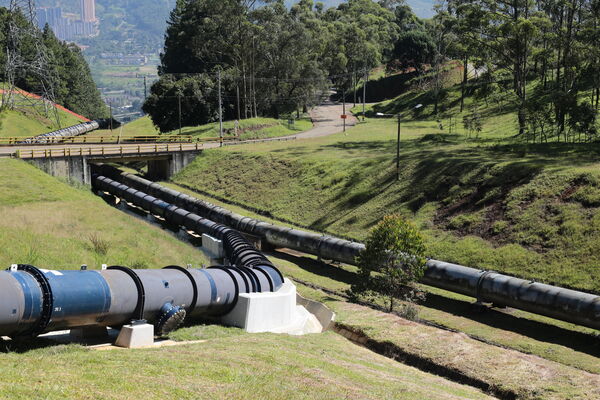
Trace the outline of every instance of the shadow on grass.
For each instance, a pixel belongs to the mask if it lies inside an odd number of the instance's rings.
[[[332,265],[324,263],[309,257],[301,255],[296,255],[281,251],[276,250],[272,254],[278,258],[282,259],[291,263],[306,271],[319,276],[324,277],[351,285],[356,282],[358,276],[354,273]]]
[[[18,338],[14,340],[6,340],[0,339],[0,352],[5,354],[12,353],[22,354],[26,353],[30,351],[53,347],[61,345],[55,341],[50,340],[42,338]]]
[[[576,331],[554,325],[517,316],[494,309],[489,309],[482,313],[477,313],[473,311],[471,302],[449,298],[438,294],[428,293],[425,301],[421,304],[425,307],[445,312],[460,317],[469,319],[496,329],[513,332],[538,341],[563,346],[573,350],[595,356],[600,356],[600,344],[594,335]],[[320,262],[308,257],[276,251],[272,253],[277,257],[292,263],[304,270],[319,276],[325,277],[351,285],[358,279],[355,273]],[[339,302],[339,299],[331,299]]]
[[[493,308],[480,313],[474,311],[470,302],[450,298],[440,295],[428,293],[423,306],[443,311],[456,316],[467,318],[494,328],[512,332],[543,342],[564,346],[574,350],[594,356],[600,356],[600,343],[593,335],[575,331],[557,326],[509,314]]]

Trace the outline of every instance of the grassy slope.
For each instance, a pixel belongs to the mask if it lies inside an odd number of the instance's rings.
[[[493,269],[546,282],[600,291],[600,281],[595,279],[600,261],[600,175],[596,159],[600,144],[566,145],[562,144],[530,145],[507,144],[499,138],[475,141],[441,134],[435,121],[406,122],[403,126],[401,180],[395,183],[395,122],[387,120],[369,120],[348,131],[348,135],[287,143],[272,143],[207,151],[185,170],[175,177],[174,181],[242,204],[317,230],[363,239],[370,228],[385,214],[401,212],[418,221],[428,234],[430,255],[443,260]]]
[[[292,135],[312,128],[312,124],[310,120],[306,118],[302,118],[296,121],[293,126],[288,126],[287,121],[268,118],[253,118],[246,120],[241,120],[239,126],[242,131],[241,138],[246,140],[251,139],[257,139]],[[126,136],[151,136],[160,134],[158,130],[152,123],[149,117],[146,116],[127,124],[123,125],[122,129],[115,130],[113,134],[120,134]],[[219,123],[212,123],[195,127],[184,127],[181,134],[202,138],[214,138],[219,136]],[[234,136],[234,121],[226,121],[224,125],[225,138]],[[97,135],[110,135],[110,131],[104,130],[100,130],[92,134]],[[167,134],[179,134],[179,130],[175,130]]]
[[[330,300],[326,303],[335,310],[340,323],[368,334],[370,338],[381,342],[392,343],[404,350],[440,365],[459,370],[468,376],[476,377],[501,390],[507,390],[517,394],[518,399],[560,400],[567,399],[591,399],[600,397],[600,376],[588,374],[576,369],[517,352],[503,349],[485,344],[473,339],[466,339],[463,334],[439,330],[434,327],[428,327],[364,307],[343,302],[334,302]]]
[[[370,399],[456,398],[483,399],[488,397],[473,389],[402,365],[358,347],[334,334],[314,335],[301,338],[271,335],[248,335],[237,329],[198,326],[180,330],[172,336],[179,340],[211,339],[207,343],[152,350],[95,352],[76,345],[47,347],[42,339],[32,344],[39,349],[22,348],[8,342],[1,346],[0,372],[5,376],[0,385],[0,398],[109,398],[113,399],[156,398],[263,398],[267,399],[296,398],[334,399],[348,397]],[[22,161],[6,159],[0,161],[0,245],[3,249],[0,262],[7,266],[12,263],[29,263],[48,268],[78,268],[83,262],[94,268],[104,263],[144,267],[160,267],[170,264],[198,264],[205,259],[197,250],[178,241],[163,231],[106,205],[102,200],[84,189],[77,189],[48,176]],[[93,246],[91,238],[106,243],[108,250],[105,255]],[[35,383],[24,377],[36,375]]]
[[[25,137],[34,136],[49,132],[57,129],[54,123],[47,119],[36,114],[27,114],[10,110],[4,112],[1,120],[0,133],[0,137]],[[78,124],[82,122],[72,115],[63,111],[59,111],[62,126],[64,127]]]
[[[92,268],[99,268],[101,264],[134,266],[138,267],[159,268],[172,264],[185,265],[189,263],[197,266],[206,261],[203,254],[192,246],[184,244],[171,235],[140,220],[126,215],[107,205],[87,189],[76,189],[51,177],[22,161],[1,159],[0,164],[0,258],[0,264],[6,267],[14,263],[27,263],[46,268],[74,269],[85,263]]]
[[[476,300],[465,296],[429,287],[425,287],[429,293],[426,301],[421,303],[419,316],[422,320],[457,331],[463,332],[487,342],[506,347],[600,375],[599,352],[592,335],[598,332],[571,324],[513,309],[496,309],[483,313],[473,313],[471,304]],[[317,262],[313,256],[294,256],[287,253],[276,252],[269,255],[287,277],[341,293],[347,291],[357,278],[355,266],[335,266]],[[259,215],[247,209],[209,198],[209,201],[238,213],[270,222],[283,224],[274,219]],[[322,296],[305,288],[303,293],[319,301],[323,300]],[[169,187],[197,196],[191,191],[166,182]]]
[[[299,337],[267,334],[259,335],[244,334],[241,330],[212,327],[195,327],[179,331],[176,336],[186,339],[209,339],[204,343],[150,350],[106,351],[90,351],[78,346],[61,346],[29,351],[24,354],[11,353],[2,355],[0,366],[3,378],[0,384],[0,397],[15,399],[45,398],[110,399],[283,399],[485,399],[489,398],[480,392],[419,371],[370,352],[332,333]]]

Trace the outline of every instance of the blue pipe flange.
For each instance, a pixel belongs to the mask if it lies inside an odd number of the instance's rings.
[[[179,327],[183,322],[187,314],[184,308],[179,306],[175,306],[170,303],[165,303],[160,311],[160,315],[156,324],[156,336],[162,337],[167,335]]]

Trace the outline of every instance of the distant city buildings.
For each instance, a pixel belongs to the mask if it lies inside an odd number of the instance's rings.
[[[40,8],[37,10],[38,24],[42,29],[47,23],[60,40],[71,41],[84,37],[92,37],[98,35],[98,21],[95,14],[95,0],[81,0],[81,19],[78,20],[64,16],[61,7],[52,7]]]
[[[96,22],[95,7],[95,0],[81,0],[82,20],[84,23],[87,22]]]

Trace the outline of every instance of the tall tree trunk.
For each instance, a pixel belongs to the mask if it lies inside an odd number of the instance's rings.
[[[247,86],[246,69],[245,63],[242,64],[243,85],[243,94],[244,114],[244,119],[248,119],[248,90]]]
[[[469,61],[468,55],[465,55],[463,59],[463,77],[461,91],[461,96],[460,111],[463,112],[464,108],[464,104],[466,93],[466,87],[468,79],[468,59]]]

